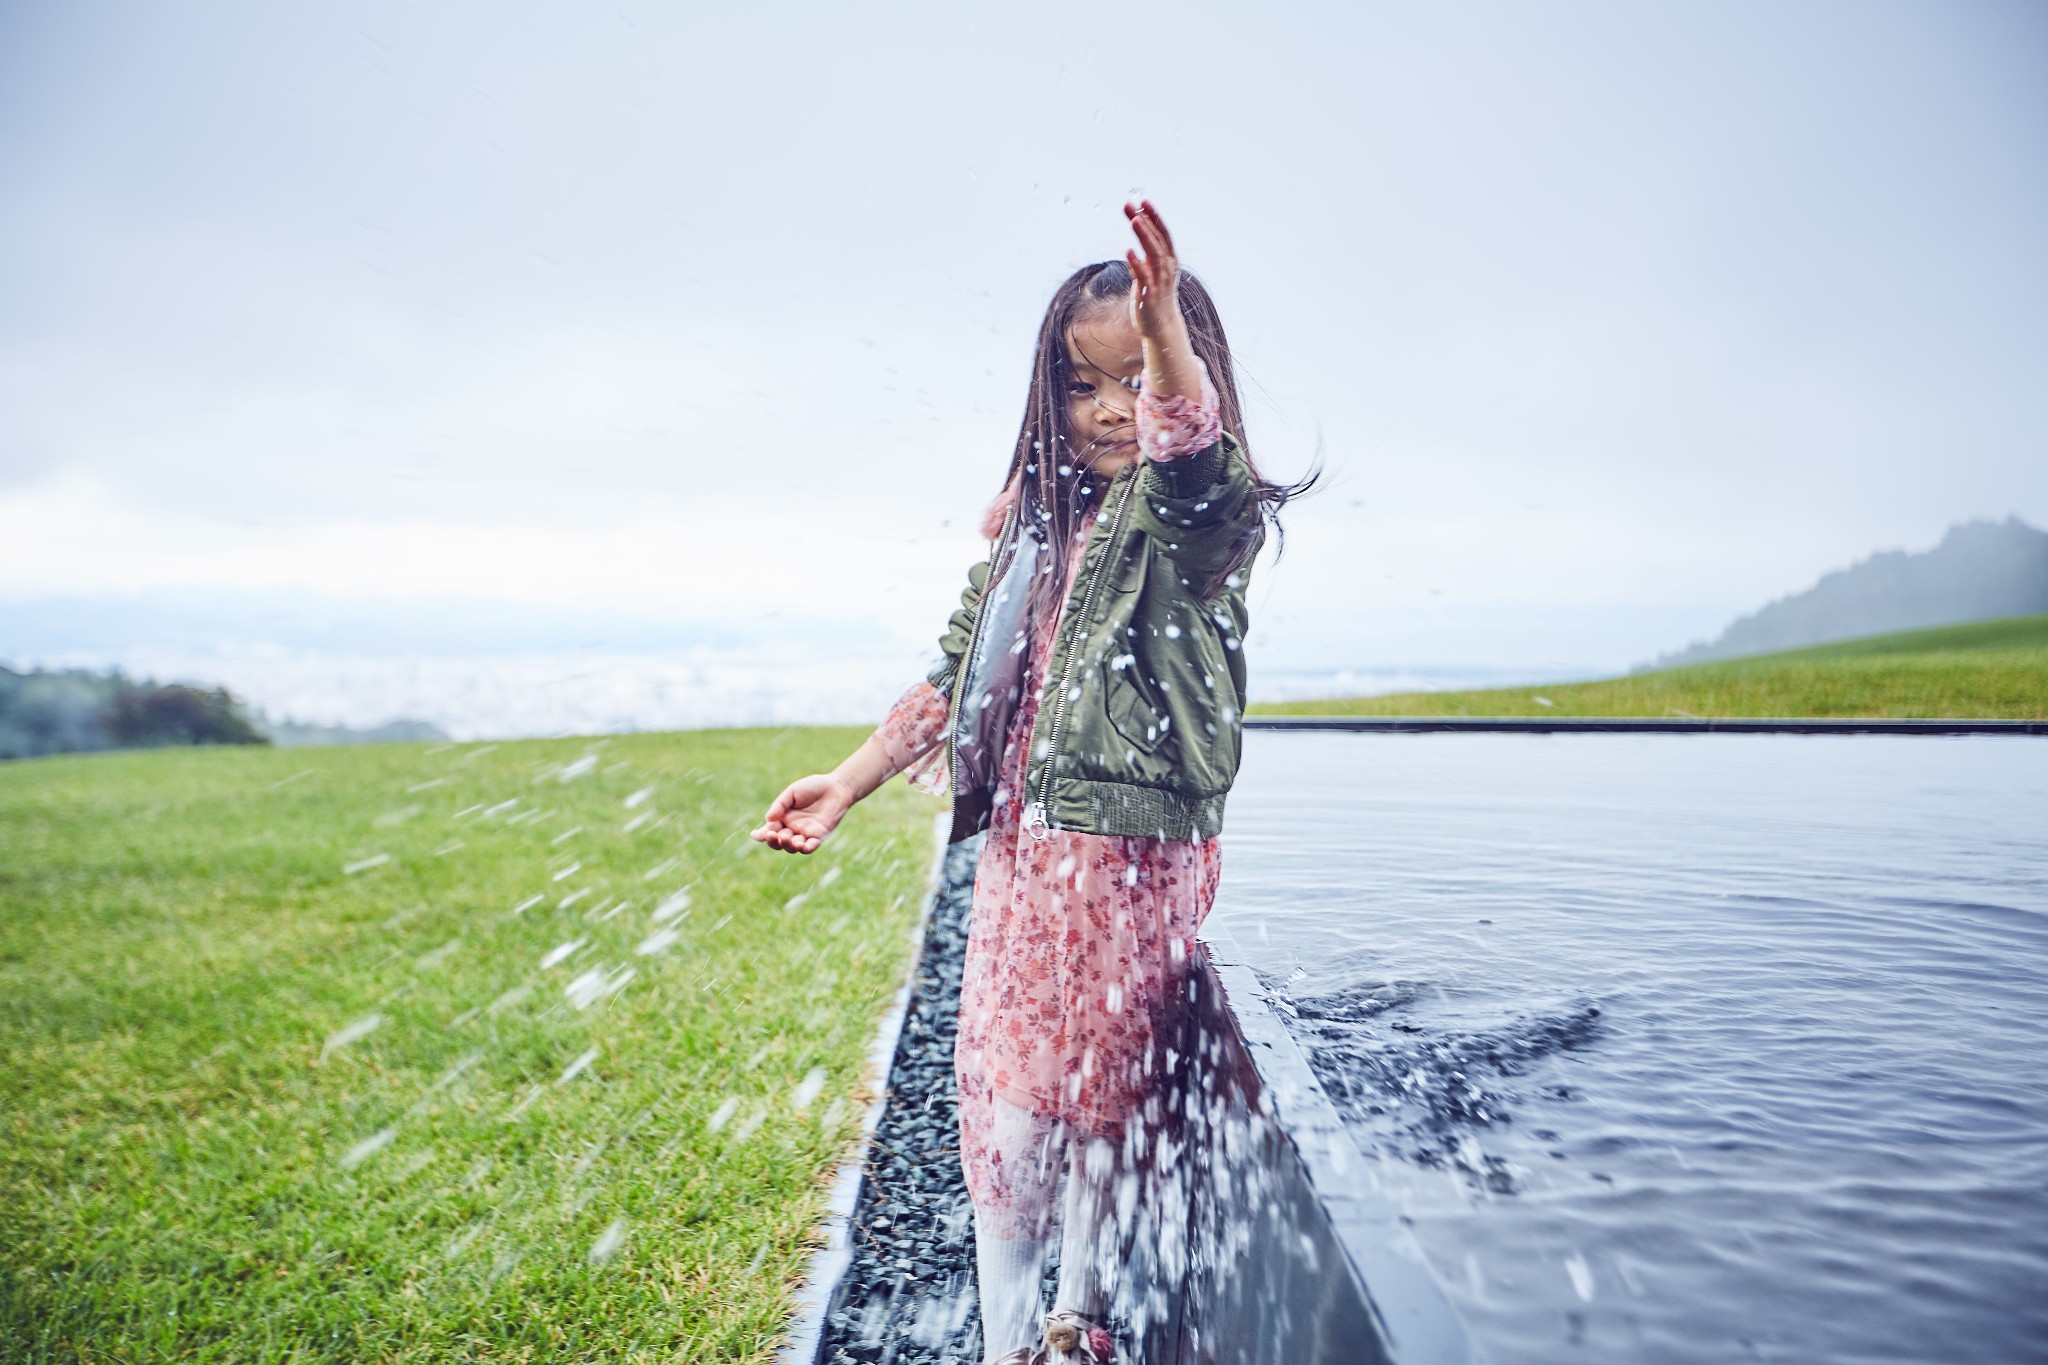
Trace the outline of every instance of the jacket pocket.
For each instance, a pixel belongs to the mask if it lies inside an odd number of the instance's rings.
[[[1105,701],[1112,727],[1138,752],[1145,780],[1168,786],[1190,797],[1204,797],[1229,789],[1238,763],[1237,690],[1222,657],[1224,652],[1210,623],[1195,618],[1183,628],[1169,622],[1156,639],[1133,641],[1121,679],[1114,672]]]
[[[1142,689],[1134,675],[1139,664],[1127,653],[1122,658],[1130,661],[1120,670],[1112,663],[1106,683],[1106,709],[1111,725],[1130,747],[1145,755],[1155,755],[1167,739],[1171,726],[1168,716]]]

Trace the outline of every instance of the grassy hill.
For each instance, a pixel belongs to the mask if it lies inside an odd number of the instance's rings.
[[[1451,692],[1414,693],[1253,705],[1253,714],[1433,716],[1744,717],[1761,718],[1840,717],[2048,719],[2048,615],[2036,615],[1861,638],[1783,652],[1577,683]]]
[[[0,768],[0,1342],[7,1360],[312,1361],[767,1360],[786,1319],[823,1204],[823,1181],[857,1134],[862,1068],[879,1012],[901,980],[931,856],[934,803],[896,782],[875,795],[817,855],[800,859],[763,850],[745,835],[781,783],[843,757],[856,730],[710,732],[491,745],[300,750],[190,749],[48,758]]]

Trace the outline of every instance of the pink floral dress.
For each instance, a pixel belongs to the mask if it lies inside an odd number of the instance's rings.
[[[1164,1061],[1167,1013],[1196,933],[1212,906],[1221,870],[1217,839],[1178,841],[1054,830],[1036,839],[1023,828],[1025,756],[1059,622],[1041,620],[1011,728],[977,871],[955,1054],[965,1174],[977,1214],[1002,1236],[1045,1236],[1058,1188],[1046,1180],[1052,1137],[1120,1139],[1127,1119],[1141,1111]],[[946,696],[924,680],[905,691],[875,734],[894,764],[924,791],[944,790]],[[1139,448],[1151,459],[1178,458],[1217,440],[1216,400],[1205,379],[1203,404],[1142,393],[1138,402]],[[1069,548],[1069,582],[1087,542],[1085,525]]]

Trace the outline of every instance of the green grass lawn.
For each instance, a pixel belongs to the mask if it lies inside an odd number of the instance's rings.
[[[1525,716],[1774,718],[1843,717],[2048,719],[2048,616],[2031,616],[1857,639],[1805,649],[1586,682],[1470,691],[1411,693],[1253,705],[1250,713],[1415,716]]]
[[[865,1054],[881,1011],[903,977],[933,849],[935,803],[892,782],[810,859],[762,850],[744,835],[785,780],[840,759],[861,733],[817,728],[428,747],[170,750],[0,763],[0,1338],[7,1361],[767,1360],[803,1274],[830,1172],[857,1136]]]

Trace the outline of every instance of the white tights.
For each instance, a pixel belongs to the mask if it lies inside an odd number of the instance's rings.
[[[993,1137],[997,1150],[1013,1155],[1005,1163],[1015,1207],[996,1216],[978,1206],[975,1211],[979,1296],[983,1325],[984,1361],[992,1362],[1020,1346],[1035,1346],[1040,1340],[1043,1314],[1042,1279],[1056,1221],[1062,1238],[1055,1308],[1071,1309],[1100,1324],[1107,1312],[1117,1259],[1116,1180],[1121,1163],[1118,1148],[1103,1139],[1071,1141],[1063,1125],[997,1098]]]

